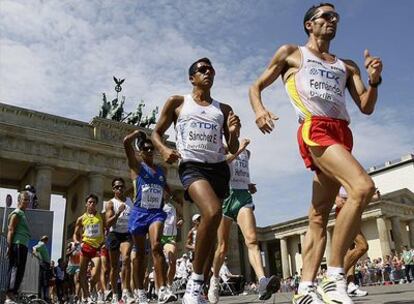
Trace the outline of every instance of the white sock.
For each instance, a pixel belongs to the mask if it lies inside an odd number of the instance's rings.
[[[308,287],[309,289],[309,287],[314,285],[312,281],[302,281],[299,283],[298,292],[300,294],[306,293],[305,292]]]
[[[345,273],[344,268],[340,267],[332,267],[328,266],[327,271],[327,276],[330,277],[336,276],[340,274],[344,274]]]
[[[202,274],[196,274],[194,271],[191,276],[191,279],[197,281],[204,281],[204,275]]]

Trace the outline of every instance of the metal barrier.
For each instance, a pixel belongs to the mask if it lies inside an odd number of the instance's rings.
[[[20,289],[21,292],[29,294],[37,294],[38,290],[39,272],[39,263],[38,258],[34,257],[29,251],[27,259],[24,277]],[[7,288],[8,284],[8,274],[9,260],[7,256],[7,239],[5,235],[0,235],[0,292],[4,292]],[[0,294],[0,299],[2,298]]]

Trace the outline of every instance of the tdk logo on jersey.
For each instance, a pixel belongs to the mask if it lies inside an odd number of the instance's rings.
[[[312,68],[311,70],[310,68],[309,74],[313,75],[317,75],[319,74],[323,77],[328,79],[335,80],[335,81],[339,86],[339,76],[338,76],[334,73],[330,71],[322,69],[318,69]]]
[[[145,184],[147,185],[143,185],[143,191],[147,192],[148,193],[159,194],[163,191],[162,190],[158,184]]]
[[[190,127],[195,128],[200,128],[210,130],[217,130],[218,125],[206,122],[192,122],[190,125]]]

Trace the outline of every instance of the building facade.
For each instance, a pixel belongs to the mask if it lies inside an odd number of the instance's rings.
[[[394,161],[387,162],[383,165],[371,168],[367,171],[373,179],[381,194],[381,199],[370,203],[363,213],[361,229],[367,239],[369,247],[367,255],[372,258],[384,257],[390,254],[392,249],[401,252],[401,245],[407,245],[414,248],[414,155],[410,154]],[[258,233],[266,274],[276,274],[284,278],[291,276],[296,272],[300,273],[302,266],[301,250],[308,224],[307,216],[260,228],[258,228]],[[335,214],[333,209],[328,224],[326,249],[322,263],[322,268],[329,259],[329,255],[333,230],[335,226]],[[247,278],[253,280],[252,273],[247,261],[243,260],[240,268]]]

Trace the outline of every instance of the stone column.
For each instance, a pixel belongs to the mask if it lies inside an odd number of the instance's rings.
[[[267,242],[263,241],[262,243],[261,241],[261,249],[264,255],[263,258],[265,259],[261,262],[263,262],[264,270],[266,276],[269,276],[270,270],[269,260],[268,249]]]
[[[300,235],[300,239],[301,249],[303,253],[303,249],[305,240],[306,232],[305,233],[301,233]]]
[[[412,249],[413,247],[414,249],[414,219],[413,219],[408,222],[409,230],[409,241]]]
[[[281,239],[280,240],[280,245],[282,264],[282,270],[283,278],[286,278],[290,276],[291,275],[290,270],[289,260],[288,253],[287,238],[283,238]]]
[[[326,243],[325,254],[327,265],[329,265],[331,253],[331,249],[332,239],[333,229],[328,227],[327,228],[326,239]]]
[[[98,173],[91,173],[88,175],[89,185],[89,194],[92,193],[98,196],[98,204],[97,209],[100,213],[103,209],[103,203],[104,183],[104,177],[102,174]]]
[[[399,253],[403,252],[402,251],[401,248],[402,244],[402,240],[401,227],[400,217],[396,216],[394,216],[390,218],[391,222],[393,238],[394,240],[395,250]]]
[[[384,217],[378,217],[376,220],[379,237],[382,254],[382,257],[384,257],[391,254],[390,242],[389,238],[388,231]]]
[[[36,192],[40,209],[50,210],[51,199],[52,179],[52,172],[53,168],[49,166],[45,165],[40,165],[36,167],[36,173],[35,184]]]

